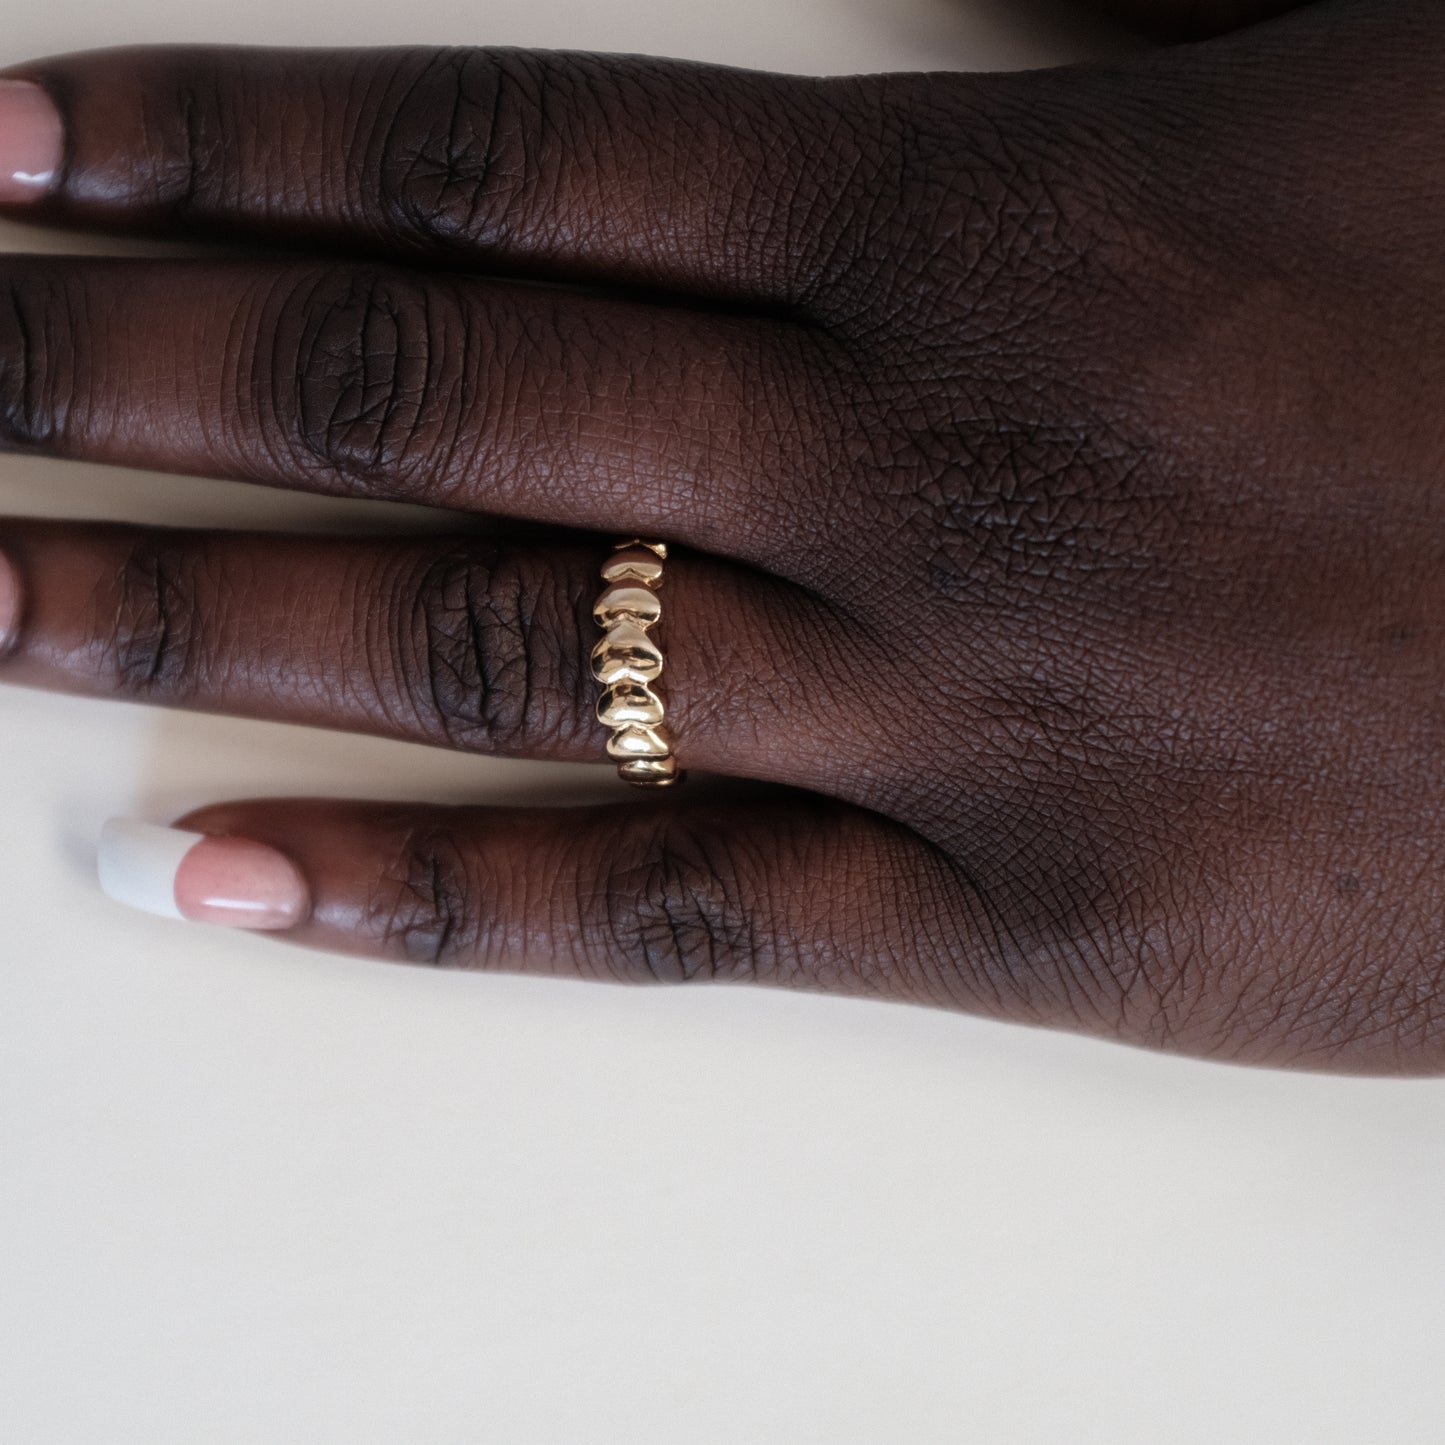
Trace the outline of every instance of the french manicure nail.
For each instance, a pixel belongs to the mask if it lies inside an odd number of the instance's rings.
[[[54,104],[42,88],[29,82],[14,80],[0,80],[0,203],[23,203],[39,199],[52,185],[61,165],[64,138],[61,118]]]
[[[105,893],[118,902],[158,916],[260,931],[274,931],[292,928],[309,916],[311,902],[308,886],[294,863],[281,852],[249,839],[213,836],[129,819],[111,819],[102,829],[98,857],[100,883]]]
[[[0,553],[0,655],[14,642],[18,632],[22,602],[22,593],[20,579],[14,566],[4,555]]]

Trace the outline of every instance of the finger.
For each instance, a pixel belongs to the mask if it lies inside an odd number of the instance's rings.
[[[822,203],[851,166],[843,127],[825,120],[821,82],[674,61],[499,49],[285,50],[177,47],[83,53],[26,65],[10,75],[39,85],[58,109],[59,124],[26,92],[11,91],[12,132],[26,139],[25,173],[52,179],[15,192],[36,199],[46,219],[82,225],[245,234],[268,240],[321,242],[523,273],[640,284],[746,297],[793,295],[826,240],[817,224]],[[55,148],[53,165],[35,161],[36,146]],[[812,231],[793,223],[808,213]]]
[[[480,539],[334,539],[232,532],[188,532],[126,526],[12,521],[1,527],[0,603],[16,620],[0,669],[0,680],[93,695],[373,734],[497,755],[603,763],[611,731],[597,720],[601,688],[590,662],[602,635],[592,614],[607,546],[574,542],[531,548]],[[657,591],[663,619],[647,636],[659,643],[661,676],[647,687],[666,705],[665,725],[684,765],[706,770],[789,780],[812,779],[827,765],[817,744],[825,692],[819,669],[838,623],[791,586],[697,555],[674,552]]]
[[[758,561],[778,552],[783,520],[797,521],[799,470],[823,448],[808,437],[814,411],[803,329],[501,282],[464,282],[392,269],[0,257],[0,436],[12,446],[96,461],[354,495],[482,510],[589,529],[654,534]]]
[[[869,813],[804,794],[759,789],[757,796],[728,802],[682,796],[665,802],[578,809],[445,808],[300,800],[244,802],[201,809],[167,829],[127,821],[110,824],[101,842],[102,881],[114,898],[167,916],[274,930],[301,944],[363,956],[464,968],[517,970],[617,981],[751,981],[958,1005],[971,999],[957,929],[939,916],[955,880],[942,857],[912,834]]]

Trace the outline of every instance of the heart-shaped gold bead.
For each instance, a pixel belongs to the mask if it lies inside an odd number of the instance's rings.
[[[618,770],[620,777],[630,783],[662,787],[678,782],[683,777],[674,756],[659,759],[647,758],[634,759],[620,764]]]
[[[630,622],[622,622],[609,629],[606,636],[594,647],[591,657],[593,675],[602,683],[609,686],[624,680],[645,683],[655,680],[663,670],[663,654],[640,627]]]
[[[603,629],[610,628],[620,621],[629,620],[644,628],[654,624],[661,618],[661,603],[657,596],[646,587],[634,585],[614,584],[604,590],[594,606],[593,617]]]
[[[596,713],[598,719],[603,725],[614,728],[635,724],[651,727],[661,723],[664,717],[664,706],[660,698],[644,684],[627,678],[610,685],[598,701]]]
[[[615,553],[602,567],[601,575],[604,580],[614,583],[638,583],[651,588],[657,587],[662,581],[664,569],[662,561],[648,549],[639,546],[627,548]]]
[[[625,761],[634,759],[661,758],[668,756],[671,751],[670,743],[662,731],[656,728],[637,725],[623,727],[614,733],[607,743],[607,751],[613,758]]]
[[[633,547],[644,547],[658,557],[665,560],[668,555],[668,545],[664,542],[634,538],[618,539],[614,544],[614,550],[620,550]]]

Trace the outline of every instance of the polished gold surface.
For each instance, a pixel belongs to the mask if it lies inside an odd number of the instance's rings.
[[[639,546],[626,548],[617,552],[602,566],[602,578],[613,583],[639,583],[650,587],[660,585],[663,574],[663,561],[649,550]]]
[[[668,738],[660,729],[638,725],[627,725],[616,730],[607,743],[607,750],[610,756],[620,760],[640,758],[662,758],[668,756],[671,750]]]
[[[667,543],[643,539],[634,537],[616,541],[613,545],[615,551],[635,547],[642,547],[647,549],[659,558],[665,560],[668,555]]]
[[[667,786],[682,780],[683,775],[674,756],[658,759],[636,759],[621,763],[618,770],[624,780],[638,785],[658,787]]]
[[[649,587],[631,584],[612,584],[605,589],[594,606],[594,618],[604,630],[624,620],[630,620],[645,628],[654,624],[661,618],[661,601]]]
[[[602,564],[601,578],[607,584],[593,607],[593,616],[605,634],[591,654],[592,673],[605,687],[595,707],[599,722],[613,730],[606,750],[619,764],[619,777],[638,786],[670,787],[683,779],[665,726],[665,703],[654,687],[664,668],[663,652],[648,632],[662,621],[662,603],[657,594],[663,583],[667,544],[636,538],[618,540],[611,556]]]
[[[598,701],[597,719],[606,726],[618,728],[633,724],[656,726],[664,720],[664,709],[660,698],[645,685],[628,679],[617,682],[607,689]]]
[[[661,673],[663,666],[662,652],[641,627],[632,623],[622,622],[608,629],[604,637],[593,650],[591,659],[593,675],[607,687],[625,680],[646,683],[654,681]]]

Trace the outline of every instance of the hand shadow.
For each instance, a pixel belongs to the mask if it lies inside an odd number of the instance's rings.
[[[1132,55],[1153,47],[1135,32],[1090,10],[1079,0],[887,0],[844,0],[850,7],[867,8],[905,48],[918,51],[922,65],[935,68],[951,64],[962,70],[1012,70]]]

